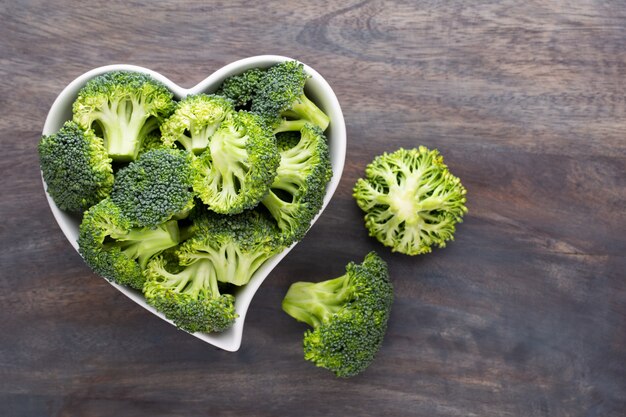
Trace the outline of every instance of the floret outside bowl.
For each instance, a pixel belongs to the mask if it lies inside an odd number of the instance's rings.
[[[174,94],[177,100],[194,93],[213,93],[225,78],[255,67],[268,67],[277,63],[293,59],[288,57],[269,55],[263,55],[246,58],[227,65],[218,70],[195,86],[188,89],[181,87],[162,75],[146,68],[130,65],[112,65],[96,68],[85,73],[74,80],[60,93],[49,111],[43,130],[43,135],[50,135],[59,130],[64,122],[72,119],[72,104],[75,100],[79,91],[88,80],[100,74],[115,70],[127,70],[145,73],[164,83]],[[330,86],[320,74],[305,64],[304,68],[311,77],[307,82],[305,89],[307,94],[330,118],[330,125],[326,132],[329,141],[330,153],[333,176],[327,187],[322,209],[312,222],[314,223],[328,204],[338,185],[344,166],[346,147],[346,132],[344,118],[337,98]],[[297,243],[267,261],[256,271],[249,283],[237,291],[235,307],[239,317],[230,329],[222,333],[193,333],[194,336],[221,349],[234,352],[240,348],[246,314],[253,297],[259,287],[277,265]],[[74,248],[78,250],[77,240],[80,217],[60,210],[46,192],[47,199],[53,214],[61,229]],[[110,283],[130,299],[164,320],[173,323],[146,303],[141,293],[114,283]]]

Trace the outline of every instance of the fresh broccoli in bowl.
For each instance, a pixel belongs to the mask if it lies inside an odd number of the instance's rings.
[[[80,253],[88,265],[97,273],[111,281],[137,289],[142,289],[145,279],[143,272],[152,257],[179,244],[180,236],[177,221],[173,220],[167,221],[154,227],[134,227],[131,221],[124,216],[120,208],[108,198],[88,209],[85,213],[79,229],[78,245]]]
[[[48,192],[59,209],[75,212],[82,212],[108,196],[112,189],[114,178],[110,159],[106,153],[101,138],[97,137],[92,130],[85,130],[73,122],[67,121],[57,133],[42,137],[39,143],[38,148],[42,173]]]
[[[115,161],[128,161],[136,159],[142,144],[142,140],[151,132],[157,130],[162,120],[169,116],[174,109],[173,94],[160,82],[146,74],[128,71],[112,71],[98,76],[92,79],[79,91],[77,99],[73,104],[73,118],[75,122],[85,129],[94,129],[104,140],[104,144],[107,154]]]
[[[254,114],[243,111],[228,114],[211,138],[207,149],[193,161],[194,175],[193,188],[201,200],[212,210],[221,214],[236,214],[256,206],[267,193],[276,173],[280,158],[274,137],[262,118]]]
[[[155,257],[148,265],[143,292],[147,302],[171,320],[181,329],[191,333],[198,332],[220,332],[229,328],[237,317],[234,304],[235,300],[231,294],[222,293],[219,287],[214,268],[209,259],[197,259],[191,263],[181,264],[175,254],[168,253]]]
[[[261,213],[251,210],[235,215],[219,215],[197,205],[190,215],[192,235],[172,252],[167,252],[153,259],[148,265],[146,275],[147,279],[143,289],[147,302],[170,319],[180,328],[189,332],[220,332],[229,328],[237,317],[234,307],[235,297],[231,294],[224,292],[222,288],[246,285],[257,270],[266,260],[283,249],[275,224]]]
[[[305,94],[305,85],[310,76],[305,72],[303,64],[293,61],[287,61],[268,68],[256,86],[257,90],[251,99],[251,111],[260,115],[271,121],[275,132],[291,130],[299,130],[307,123],[317,125],[323,132],[329,126],[330,118]]]
[[[286,246],[303,238],[310,226],[311,222],[323,205],[323,199],[328,182],[332,176],[332,172],[327,141],[320,128],[311,124],[305,124],[299,132],[288,132],[279,134],[277,139],[281,158],[277,173],[268,193],[262,201],[262,205],[268,210],[277,223],[281,231]]]
[[[112,201],[119,207],[122,212],[135,226],[144,227],[154,227],[172,218],[183,218],[193,206],[191,155],[184,151],[173,149],[153,149],[142,154],[138,159],[117,172],[111,196]]]
[[[217,281],[240,286],[247,284],[253,275],[264,262],[284,248],[279,232],[274,222],[262,213],[250,209],[237,215],[219,215],[198,206],[191,215],[194,232],[193,236],[181,245],[177,252],[182,264],[192,264],[201,259],[210,261]]]
[[[172,146],[177,142],[189,152],[200,154],[207,148],[210,139],[227,115],[234,111],[231,101],[223,97],[214,95],[199,94],[188,96],[179,102],[173,114],[161,125],[162,139],[165,145]]]
[[[431,252],[433,246],[445,247],[447,241],[453,240],[456,225],[467,211],[466,204],[466,191],[459,179],[450,173],[438,151],[421,146],[416,149],[400,149],[390,154],[386,153],[376,158],[367,166],[365,178],[359,179],[354,188],[354,196],[358,205],[365,213],[365,224],[371,235],[394,251],[410,255],[417,255]]]
[[[253,97],[254,97],[259,89],[265,73],[264,69],[258,68],[252,68],[240,74],[229,77],[224,81],[216,93],[217,94],[228,98],[234,102],[236,107],[240,109],[248,109]]]
[[[348,377],[356,375],[366,369],[374,359],[382,344],[387,327],[387,323],[393,302],[393,288],[389,278],[386,262],[374,252],[370,252],[360,265],[352,262],[347,265],[345,274],[337,278],[317,283],[307,282],[297,282],[291,285],[282,303],[283,310],[292,317],[311,326],[305,333],[303,341],[305,359],[331,371],[340,377]]]

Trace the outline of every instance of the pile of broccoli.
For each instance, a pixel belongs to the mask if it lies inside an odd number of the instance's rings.
[[[145,74],[117,70],[95,77],[84,86],[73,105],[73,117],[55,134],[42,137],[39,146],[41,169],[49,194],[60,209],[83,214],[79,232],[79,251],[91,269],[109,280],[143,292],[147,302],[186,332],[223,332],[237,320],[235,290],[248,283],[263,262],[304,237],[322,204],[327,185],[333,175],[325,132],[331,119],[304,93],[308,76],[302,64],[289,60],[268,68],[254,68],[226,79],[215,94],[196,94],[177,101],[164,85]],[[410,255],[425,254],[453,239],[456,227],[466,212],[466,191],[459,179],[451,174],[438,151],[421,147],[379,155],[366,167],[365,176],[357,181],[352,195],[365,214],[365,224],[371,235],[394,251]],[[370,365],[382,345],[393,301],[393,289],[384,259],[371,251],[360,264],[349,262],[344,276],[319,283],[297,282],[290,287],[281,305],[286,313],[312,327],[303,334],[304,358],[342,377],[356,376]]]
[[[322,205],[326,187],[332,175],[328,144],[324,133],[330,119],[305,93],[304,88],[309,76],[301,63],[284,61],[269,68],[255,68],[225,80],[216,94],[196,94],[177,101],[165,85],[145,74],[129,71],[113,71],[94,77],[80,90],[73,106],[73,120],[67,121],[57,133],[42,137],[38,147],[42,173],[49,194],[60,209],[82,214],[78,242],[80,254],[93,270],[109,280],[143,292],[147,302],[184,330],[190,332],[221,332],[231,327],[236,318],[235,295],[237,287],[246,285],[264,262],[304,236]]]

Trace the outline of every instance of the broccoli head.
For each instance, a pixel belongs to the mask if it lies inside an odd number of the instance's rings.
[[[161,129],[164,144],[172,147],[176,142],[183,146],[188,152],[199,154],[207,148],[210,139],[226,116],[233,111],[232,102],[224,97],[213,95],[200,94],[188,96],[179,102],[174,113],[162,124]]]
[[[329,117],[312,101],[306,96],[304,89],[306,82],[310,77],[305,71],[303,64],[293,61],[288,61],[273,66],[267,69],[258,86],[256,92],[252,97],[251,111],[273,121],[274,132],[289,130],[298,130],[306,123],[311,123],[319,127],[323,131],[329,126]]]
[[[328,145],[325,137],[320,128],[307,123],[301,130],[299,138],[291,134],[277,134],[281,160],[274,180],[269,192],[262,202],[277,223],[281,231],[285,245],[289,245],[295,241],[302,239],[309,228],[312,220],[322,207],[327,184],[332,176]]]
[[[354,196],[358,205],[365,213],[365,223],[370,235],[395,251],[410,255],[416,255],[431,252],[432,246],[445,247],[448,240],[453,240],[456,223],[461,222],[465,213],[466,191],[459,179],[451,174],[437,150],[429,150],[422,146],[417,149],[406,150],[402,149],[390,154],[384,153],[367,166],[365,178],[359,179],[354,187]]]
[[[112,201],[119,207],[124,215],[136,226],[155,226],[163,222],[188,211],[193,205],[191,155],[182,150],[170,149],[155,149],[142,154],[138,160],[131,163],[117,172],[111,196]]]
[[[206,260],[210,262],[218,281],[239,286],[247,284],[253,275],[266,260],[283,249],[278,229],[273,221],[262,213],[252,210],[248,210],[236,215],[224,216],[197,207],[190,217],[193,222],[194,233],[192,237],[183,243],[177,252],[182,265],[188,265],[193,264],[199,260]]]
[[[81,212],[105,198],[110,194],[114,180],[111,159],[107,156],[101,138],[97,137],[92,130],[85,130],[73,122],[66,122],[58,132],[52,135],[42,137],[39,143],[38,148],[42,173],[48,192],[57,206],[63,210]]]
[[[280,158],[272,132],[259,116],[247,112],[242,111],[228,115],[211,138],[206,151],[193,160],[195,174],[193,188],[203,202],[213,211],[223,214],[235,214],[257,205],[267,192],[275,176]]]
[[[152,131],[157,130],[162,120],[170,115],[174,108],[173,94],[162,84],[146,74],[127,71],[113,71],[98,76],[90,80],[79,92],[76,100],[73,105],[74,121],[87,130],[92,128],[103,137],[105,149],[110,157],[115,161],[127,161],[136,159],[142,144],[142,139]]]
[[[292,317],[311,326],[305,333],[303,342],[305,359],[331,371],[340,377],[354,376],[367,368],[373,360],[383,341],[393,300],[393,288],[388,276],[387,264],[374,252],[370,252],[361,264],[349,263],[344,276],[319,283],[298,282],[291,285],[282,303],[283,310]]]
[[[146,268],[147,263],[152,257],[169,248],[176,246],[180,241],[178,226],[175,220],[168,221],[155,227],[134,228],[131,222],[111,200],[107,198],[86,211],[80,226],[78,242],[80,254],[91,268],[97,273],[111,281],[137,289],[142,289],[145,279],[142,271]]]
[[[148,265],[146,272],[146,280],[143,290],[146,301],[171,320],[181,329],[191,333],[198,332],[220,332],[229,328],[238,316],[235,311],[233,295],[227,294],[221,294],[214,267],[208,259],[198,259],[189,264],[181,265],[175,255],[167,254],[156,256]]]
[[[237,108],[246,108],[250,103],[253,97],[258,90],[262,79],[263,79],[265,71],[259,68],[253,68],[246,71],[241,74],[232,76],[226,79],[222,84],[216,94],[224,96],[232,100]]]

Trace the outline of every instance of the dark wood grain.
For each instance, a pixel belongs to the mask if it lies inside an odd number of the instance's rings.
[[[343,416],[625,416],[626,410],[626,3],[618,1],[427,1],[265,2],[15,1],[0,0],[0,193],[0,311],[0,416]],[[249,310],[241,351],[223,352],[177,330],[137,306],[90,272],[62,235],[48,209],[40,182],[36,146],[49,106],[67,83],[88,69],[110,63],[132,63],[155,69],[183,86],[191,86],[222,65],[240,58],[267,52],[295,57],[316,68],[333,86],[343,106],[349,137],[346,169],[335,199],[303,242],[294,249],[260,289]],[[351,196],[352,185],[375,154],[420,144],[438,148],[467,188],[469,213],[450,247],[421,257],[395,256],[368,237]],[[283,314],[279,304],[289,284],[298,279],[319,280],[339,275],[347,261],[359,259],[372,248],[388,259],[397,294],[386,341],[372,367],[356,378],[342,381],[302,360],[301,337],[305,327]]]

